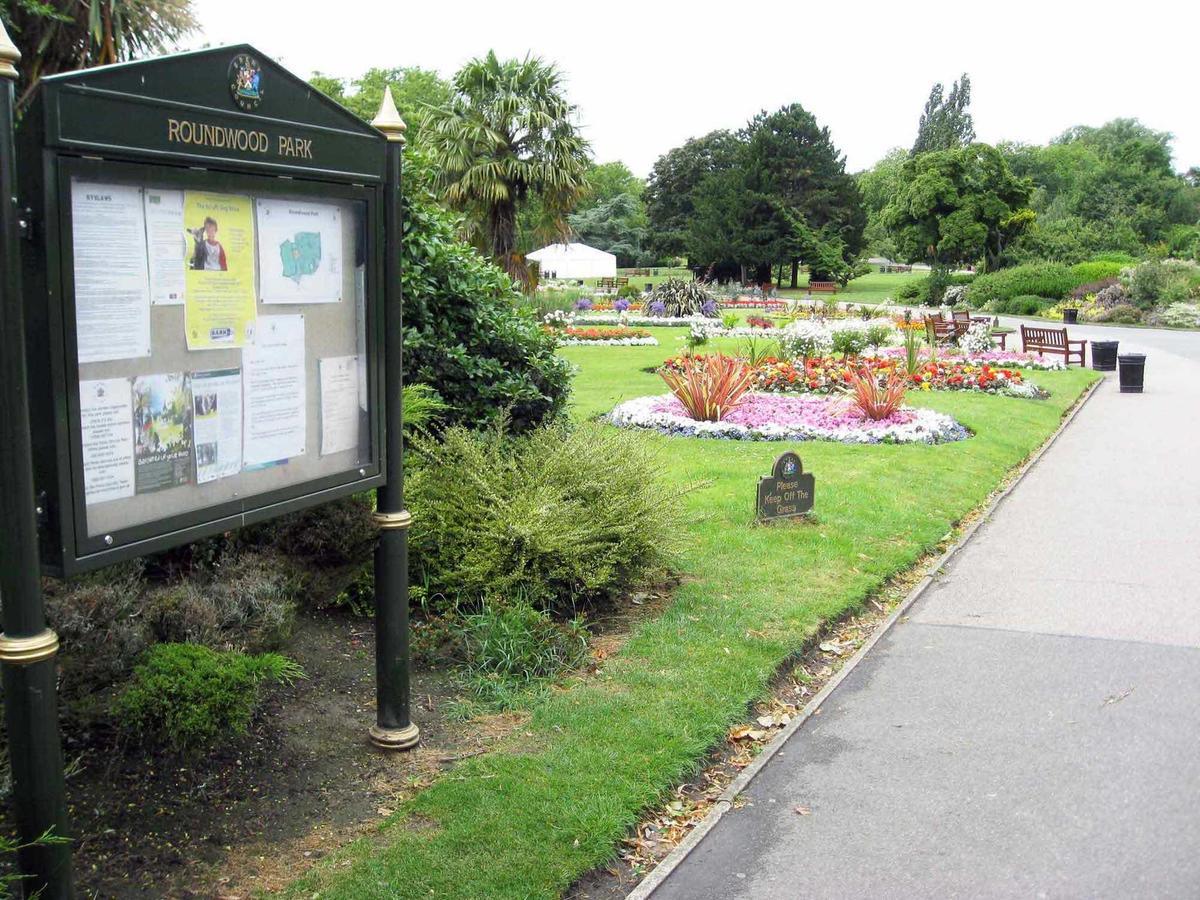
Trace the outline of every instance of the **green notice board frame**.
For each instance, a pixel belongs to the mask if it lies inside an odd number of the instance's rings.
[[[394,252],[400,236],[385,234],[386,138],[249,46],[239,45],[45,78],[20,130],[20,203],[28,223],[22,254],[35,474],[42,567],[47,573],[68,576],[315,505],[385,484],[386,432],[383,278],[385,252]],[[353,463],[309,477],[261,479],[271,487],[177,512],[164,502],[165,514],[101,532],[89,527],[84,484],[70,191],[73,179],[184,191],[199,191],[262,198],[303,198],[361,209],[357,254],[363,273],[363,333],[357,349],[365,358],[366,430]],[[218,368],[221,351],[197,350],[194,369]],[[311,386],[305,399],[310,421],[320,414]],[[278,313],[304,313],[299,305],[278,308]],[[316,354],[307,355],[305,366],[317,366]],[[254,76],[247,92],[247,70]]]

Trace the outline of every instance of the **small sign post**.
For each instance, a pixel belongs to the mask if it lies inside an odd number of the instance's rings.
[[[760,477],[757,492],[757,520],[761,522],[795,517],[811,512],[814,502],[814,476],[810,473],[804,473],[800,457],[791,450],[777,457],[771,476]]]

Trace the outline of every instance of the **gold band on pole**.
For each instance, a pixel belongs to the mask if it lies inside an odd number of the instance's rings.
[[[46,629],[39,634],[27,637],[13,638],[0,632],[0,662],[16,665],[30,665],[53,657],[58,652],[59,640],[57,635],[52,629]]]
[[[373,515],[373,519],[379,529],[405,529],[411,526],[413,520],[411,514],[406,509],[398,512],[388,513],[376,511]]]

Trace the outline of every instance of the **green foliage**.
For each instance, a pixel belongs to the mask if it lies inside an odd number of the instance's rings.
[[[820,280],[846,278],[862,247],[866,216],[855,179],[845,172],[844,161],[828,133],[800,104],[789,104],[772,113],[760,113],[735,135],[723,130],[690,142],[658,158],[646,189],[651,248],[659,255],[685,254],[692,265],[702,267],[717,278],[745,277],[758,282],[768,281],[773,264],[803,260]]]
[[[984,258],[990,270],[1000,263],[1010,242],[1028,226],[1034,216],[1027,206],[1033,185],[1028,180],[1014,176],[999,151],[985,144],[974,144],[968,147],[922,153],[908,160],[902,168],[900,187],[880,216],[880,221],[891,231],[902,258],[908,261],[926,260],[938,268],[948,269]]]
[[[524,284],[529,274],[517,246],[518,211],[532,195],[541,201],[543,213],[563,236],[567,230],[566,216],[585,190],[590,148],[576,125],[576,108],[566,99],[562,76],[556,67],[532,56],[502,61],[490,50],[486,56],[470,60],[455,76],[450,102],[427,113],[425,142],[436,160],[436,181],[444,199],[454,208],[464,211],[482,246],[500,266]]]
[[[460,627],[466,671],[473,689],[480,699],[493,702],[508,694],[514,686],[520,687],[535,681],[554,677],[564,670],[578,666],[586,657],[588,636],[581,620],[573,619],[564,623],[556,622],[543,610],[537,608],[519,595],[515,598],[491,599],[484,603],[478,612],[464,616]]]
[[[660,156],[654,165],[646,185],[644,195],[650,231],[647,237],[648,250],[660,258],[686,256],[688,231],[695,211],[695,191],[705,179],[712,175],[732,168],[740,145],[738,140],[729,130],[717,130],[699,138],[694,138]]]
[[[994,300],[988,308],[996,313],[1015,315],[1035,315],[1054,304],[1055,300],[1040,296],[1025,294]]]
[[[970,78],[965,72],[960,80],[953,84],[948,96],[944,95],[944,85],[939,82],[933,85],[920,119],[917,137],[911,152],[914,156],[925,152],[955,149],[968,146],[976,140],[972,117],[967,108],[970,102]]]
[[[402,260],[402,284],[404,299],[404,376],[407,383],[423,382],[434,387],[448,406],[446,422],[479,425],[507,414],[513,427],[521,431],[560,414],[570,387],[570,365],[555,354],[555,338],[545,333],[531,311],[522,308],[523,300],[506,274],[456,238],[456,219],[439,206],[425,188],[421,170],[428,164],[415,154],[404,196],[405,220]]]
[[[654,258],[643,249],[647,231],[645,211],[640,196],[630,193],[621,193],[576,212],[568,216],[568,223],[580,242],[615,254],[618,267],[630,267],[650,264]]]
[[[1128,292],[1133,304],[1142,309],[1149,309],[1157,305],[1166,305],[1183,302],[1195,297],[1200,297],[1200,266],[1190,261],[1168,259],[1164,260],[1152,259],[1139,264],[1130,271],[1125,281]]]
[[[912,278],[904,282],[896,291],[896,298],[904,300],[927,300],[934,304],[939,303],[946,287],[957,285],[969,285],[978,276],[968,273],[943,273],[935,283],[931,272],[931,275]]]
[[[10,870],[5,865],[6,858],[16,856],[20,851],[34,847],[45,847],[70,843],[70,838],[54,834],[54,826],[51,826],[34,840],[23,844],[8,834],[0,834],[0,900],[8,900],[19,897],[40,897],[42,892],[28,893],[19,889],[21,882],[30,877],[15,870],[15,866]]]
[[[160,644],[152,648],[134,671],[132,680],[113,702],[113,713],[120,728],[133,739],[177,752],[192,753],[210,749],[233,737],[245,734],[267,683],[289,684],[305,675],[298,664],[278,654],[270,653],[253,656],[231,651],[222,653],[203,646],[187,644]]]
[[[1047,146],[1011,146],[1004,148],[1014,172],[1031,177],[1037,186],[1031,205],[1038,214],[1039,224],[1020,240],[1014,256],[1024,259],[1035,257],[1071,263],[1094,257],[1097,251],[1113,250],[1140,256],[1148,246],[1171,240],[1174,225],[1194,226],[1200,218],[1200,188],[1175,173],[1171,164],[1170,133],[1155,131],[1132,119],[1117,119],[1098,127],[1074,127]]]
[[[156,55],[174,47],[198,25],[191,0],[92,0],[88,3],[60,0],[6,0],[0,7],[0,15],[12,40],[21,54],[16,91],[19,109],[23,109],[31,97],[33,89],[40,78],[65,72]]]
[[[360,77],[353,79],[339,79],[316,72],[308,81],[311,85],[336,101],[365,121],[371,121],[379,111],[385,87],[390,87],[396,107],[407,127],[405,134],[409,148],[422,145],[426,118],[430,110],[444,106],[449,102],[452,94],[452,86],[435,72],[417,67],[400,67],[391,69],[371,68]]]
[[[832,332],[832,348],[833,352],[840,354],[844,357],[860,355],[869,345],[867,333],[864,329],[846,327],[837,329]]]
[[[425,430],[449,411],[449,407],[434,388],[427,384],[420,383],[404,384],[402,391],[402,417],[405,429],[414,430]]]
[[[1080,282],[1068,267],[1055,263],[1034,263],[1015,267],[985,274],[976,278],[967,289],[967,302],[973,308],[993,307],[997,302],[1022,295],[1029,295],[1053,299],[1062,299]]]
[[[1123,268],[1128,264],[1114,261],[1102,260],[1093,260],[1093,261],[1077,263],[1071,267],[1071,276],[1079,285],[1102,281],[1118,277]]]
[[[406,484],[406,496],[415,521],[410,532],[413,583],[425,585],[430,608],[470,608],[486,598],[523,596],[540,609],[565,610],[609,597],[647,578],[670,561],[681,523],[678,490],[664,488],[660,476],[662,461],[647,436],[594,424],[540,428],[520,438],[507,438],[497,429],[481,434],[452,427],[441,443],[418,437],[411,442],[415,467]]]

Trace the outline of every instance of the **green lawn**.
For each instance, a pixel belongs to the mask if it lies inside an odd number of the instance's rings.
[[[417,897],[508,898],[555,897],[586,870],[608,861],[643,809],[663,798],[763,693],[775,670],[825,622],[851,611],[895,573],[912,566],[1047,438],[1096,373],[1077,369],[1031,376],[1053,393],[1050,400],[1036,401],[967,394],[923,394],[913,401],[952,413],[977,433],[970,440],[939,446],[850,446],[816,442],[793,445],[816,478],[816,518],[805,524],[757,528],[752,521],[755,485],[786,445],[653,437],[662,446],[665,476],[681,485],[699,485],[684,499],[689,545],[682,567],[688,576],[664,614],[643,623],[628,643],[594,678],[578,680],[535,705],[521,752],[497,752],[462,763],[399,810],[379,831],[326,861],[291,890],[293,897]],[[576,380],[575,414],[586,418],[605,411],[618,399],[664,390],[656,375],[640,371],[674,352],[683,329],[654,329],[662,347],[570,348],[563,351],[581,370]]]
[[[818,294],[813,297],[823,297],[834,296],[840,301],[856,303],[879,303],[890,297],[898,302],[896,293],[903,284],[926,277],[927,272],[881,274],[876,271],[853,280],[843,289],[839,290],[836,295]],[[805,296],[808,277],[802,273],[798,289],[785,288],[779,292],[782,297]]]

